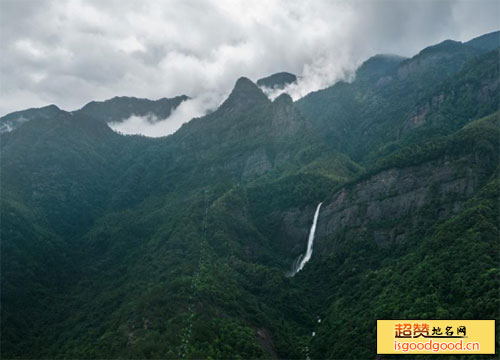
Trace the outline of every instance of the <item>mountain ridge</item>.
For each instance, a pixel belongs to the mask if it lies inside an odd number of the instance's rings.
[[[271,101],[249,78],[239,78],[227,100],[216,111],[186,123],[175,134],[157,139],[116,134],[101,119],[84,112],[65,112],[28,122],[1,135],[1,281],[2,320],[1,355],[10,358],[239,358],[375,358],[375,318],[498,318],[498,225],[498,97],[498,52],[470,51],[466,44],[438,45],[440,56],[427,63],[420,56],[408,60],[371,58],[352,83],[341,82],[294,102],[286,93]],[[293,279],[286,275],[294,261],[305,252],[309,228],[318,202],[323,202],[317,225],[317,240],[311,260]],[[402,66],[409,66],[408,75],[402,78],[397,75]],[[453,271],[430,271],[442,267],[442,258]]]

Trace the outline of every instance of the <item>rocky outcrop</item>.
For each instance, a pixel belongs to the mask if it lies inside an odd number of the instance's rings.
[[[453,109],[454,113],[460,112],[461,108],[457,108],[457,104],[470,104],[469,108],[480,105],[486,108],[490,107],[491,100],[498,98],[498,94],[500,81],[498,77],[494,75],[483,79],[480,83],[472,77],[458,88],[458,92],[453,86],[446,91],[440,90],[433,95],[420,102],[420,103],[412,112],[401,128],[399,136],[408,132],[425,124],[434,125],[438,125],[444,121],[443,116],[446,112],[442,111],[444,108]],[[448,115],[449,119],[454,117]]]
[[[311,206],[304,209],[294,208],[280,214],[275,214],[275,216],[281,217],[281,225],[276,240],[279,244],[280,248],[284,253],[288,253],[294,256],[296,256],[306,251],[307,241],[309,230],[312,222],[315,208]]]
[[[467,199],[478,189],[485,172],[479,160],[470,155],[452,159],[444,157],[418,165],[399,169],[395,168],[382,171],[349,187],[345,187],[334,195],[330,202],[325,204],[321,211],[317,227],[315,246],[328,250],[334,249],[337,244],[357,238],[361,238],[374,242],[379,246],[386,246],[394,242],[399,242],[412,232],[417,225],[415,213],[424,210],[431,211],[434,219],[445,219],[459,212]]]
[[[344,243],[357,240],[373,244],[379,247],[387,247],[395,243],[399,243],[415,233],[417,229],[424,229],[438,221],[446,220],[463,210],[465,202],[474,195],[484,183],[491,173],[491,165],[495,160],[482,155],[480,151],[449,155],[444,151],[441,157],[425,160],[415,165],[389,168],[377,172],[353,183],[347,185],[338,191],[329,199],[325,199],[318,218],[314,247],[315,256],[328,254]],[[308,231],[310,227],[314,211],[314,205],[301,209],[290,209],[277,215],[281,223],[279,235],[274,239],[280,244],[281,252],[289,256],[296,256],[305,250]]]
[[[287,94],[282,94],[274,100],[273,104],[272,133],[275,138],[282,138],[295,136],[310,126],[301,113],[297,109],[293,102],[292,98]]]

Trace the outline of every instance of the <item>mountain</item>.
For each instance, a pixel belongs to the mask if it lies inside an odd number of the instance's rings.
[[[6,115],[0,118],[0,133],[8,132],[13,130],[22,124],[36,118],[50,118],[55,116],[61,111],[56,105],[50,105],[45,107],[39,108],[34,108],[21,111],[14,112]]]
[[[172,98],[164,98],[154,101],[147,99],[142,99],[131,97],[117,97],[101,102],[93,101],[87,104],[79,110],[74,113],[81,113],[95,118],[107,123],[114,122],[120,122],[128,118],[133,115],[142,116],[152,115],[159,119],[166,119],[172,112],[176,108],[184,101],[190,99],[186,95],[183,95]]]
[[[484,51],[491,51],[497,49],[500,45],[500,31],[495,31],[475,38],[465,43],[467,45],[474,48],[480,49]]]
[[[140,116],[149,116],[151,121],[156,121],[167,118],[182,102],[190,99],[186,95],[182,95],[172,98],[163,98],[155,101],[147,99],[142,99],[131,97],[117,97],[101,102],[93,101],[87,104],[82,108],[71,113],[78,115],[83,115],[94,118],[106,123],[119,122],[129,118],[133,115]],[[61,111],[55,104],[40,108],[36,108],[10,113],[0,118],[0,133],[11,131],[23,123],[36,118],[49,118],[57,115]]]
[[[217,110],[184,124],[176,133],[163,138],[118,135],[106,125],[111,119],[175,108],[157,102],[116,98],[75,111],[29,109],[30,121],[0,135],[1,209],[1,356],[7,358],[302,358],[376,359],[376,320],[385,318],[500,319],[498,253],[500,115],[498,85],[499,51],[446,40],[408,59],[390,55],[378,55],[361,64],[352,83],[340,82],[294,102],[286,93],[271,101],[255,83],[244,77],[237,80],[230,95]],[[313,215],[321,201],[312,258],[299,273],[290,278],[290,269],[305,252]]]
[[[221,110],[237,111],[261,105],[269,102],[268,98],[265,95],[252,81],[245,77],[240,77],[237,81],[232,91],[227,99],[223,103],[220,107]]]
[[[297,83],[297,76],[293,74],[286,72],[279,72],[264,78],[259,79],[256,83],[259,87],[263,87],[273,89],[282,89],[286,86],[293,83]]]
[[[372,161],[383,144],[395,147],[408,140],[412,133],[406,132],[409,127],[416,128],[430,136],[437,136],[456,129],[452,124],[461,126],[473,116],[483,116],[495,111],[497,106],[494,102],[498,95],[498,66],[495,62],[498,56],[498,51],[486,52],[475,49],[459,42],[445,41],[439,44],[426,48],[412,58],[403,60],[378,56],[368,60],[358,70],[354,82],[350,83],[340,82],[329,88],[309,94],[297,102],[299,109],[312,121],[314,128],[323,133],[326,142],[340,151],[346,153],[354,160],[359,162]],[[442,106],[441,116],[450,120],[449,129],[437,128],[438,122],[425,122],[424,118],[429,118],[433,107]],[[465,116],[460,113],[474,111],[484,107],[484,113],[475,115]],[[456,117],[466,117],[463,122],[455,122]],[[468,96],[479,96],[483,91],[486,96],[473,99]],[[448,106],[453,101],[458,107]],[[469,94],[468,87],[475,87]]]
[[[368,81],[374,83],[378,86],[383,86],[385,82],[390,82],[391,80],[388,74],[390,74],[392,70],[399,66],[406,58],[395,55],[391,55],[382,54],[376,55],[363,62],[361,66],[357,69],[356,74],[356,81]]]

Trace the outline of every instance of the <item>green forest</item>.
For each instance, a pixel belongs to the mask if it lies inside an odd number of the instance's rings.
[[[256,83],[242,76],[219,108],[202,117],[191,120],[170,136],[157,138],[117,134],[106,123],[126,115],[127,106],[169,115],[187,96],[152,102],[123,97],[99,103],[93,102],[71,113],[55,107],[25,110],[27,120],[12,131],[0,133],[1,208],[1,357],[5,359],[270,359],[393,359],[392,355],[376,357],[376,319],[496,319],[496,348],[500,348],[499,160],[500,150],[499,44],[497,32],[466,42],[446,41],[426,48],[412,58],[377,55],[361,64],[352,83],[343,81],[294,101],[286,93],[271,101]],[[305,251],[314,211],[322,201],[312,258],[296,276],[289,276],[292,265]],[[447,355],[446,359],[494,359],[494,355],[461,356]],[[12,124],[18,113],[0,117],[0,124]],[[272,86],[272,76],[261,83]],[[284,74],[276,77],[281,87]]]

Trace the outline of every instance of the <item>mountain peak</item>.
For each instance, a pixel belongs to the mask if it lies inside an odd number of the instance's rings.
[[[239,92],[246,92],[244,93],[257,92],[262,93],[256,84],[246,77],[240,77],[236,82],[234,87],[232,93]]]
[[[45,106],[39,109],[42,110],[59,111],[62,111],[58,106],[54,104],[50,104],[50,105]]]
[[[291,73],[285,72],[279,72],[264,78],[262,78],[257,81],[257,85],[261,87],[271,88],[278,89],[282,89],[289,84],[297,82],[297,76]]]
[[[256,105],[262,103],[269,103],[270,101],[265,94],[261,91],[259,87],[249,79],[245,77],[240,77],[236,82],[234,88],[229,96],[221,106],[220,109],[236,108],[240,109]]]
[[[293,105],[293,100],[290,95],[286,93],[283,93],[277,97],[274,101],[274,104],[279,105],[288,106]]]

